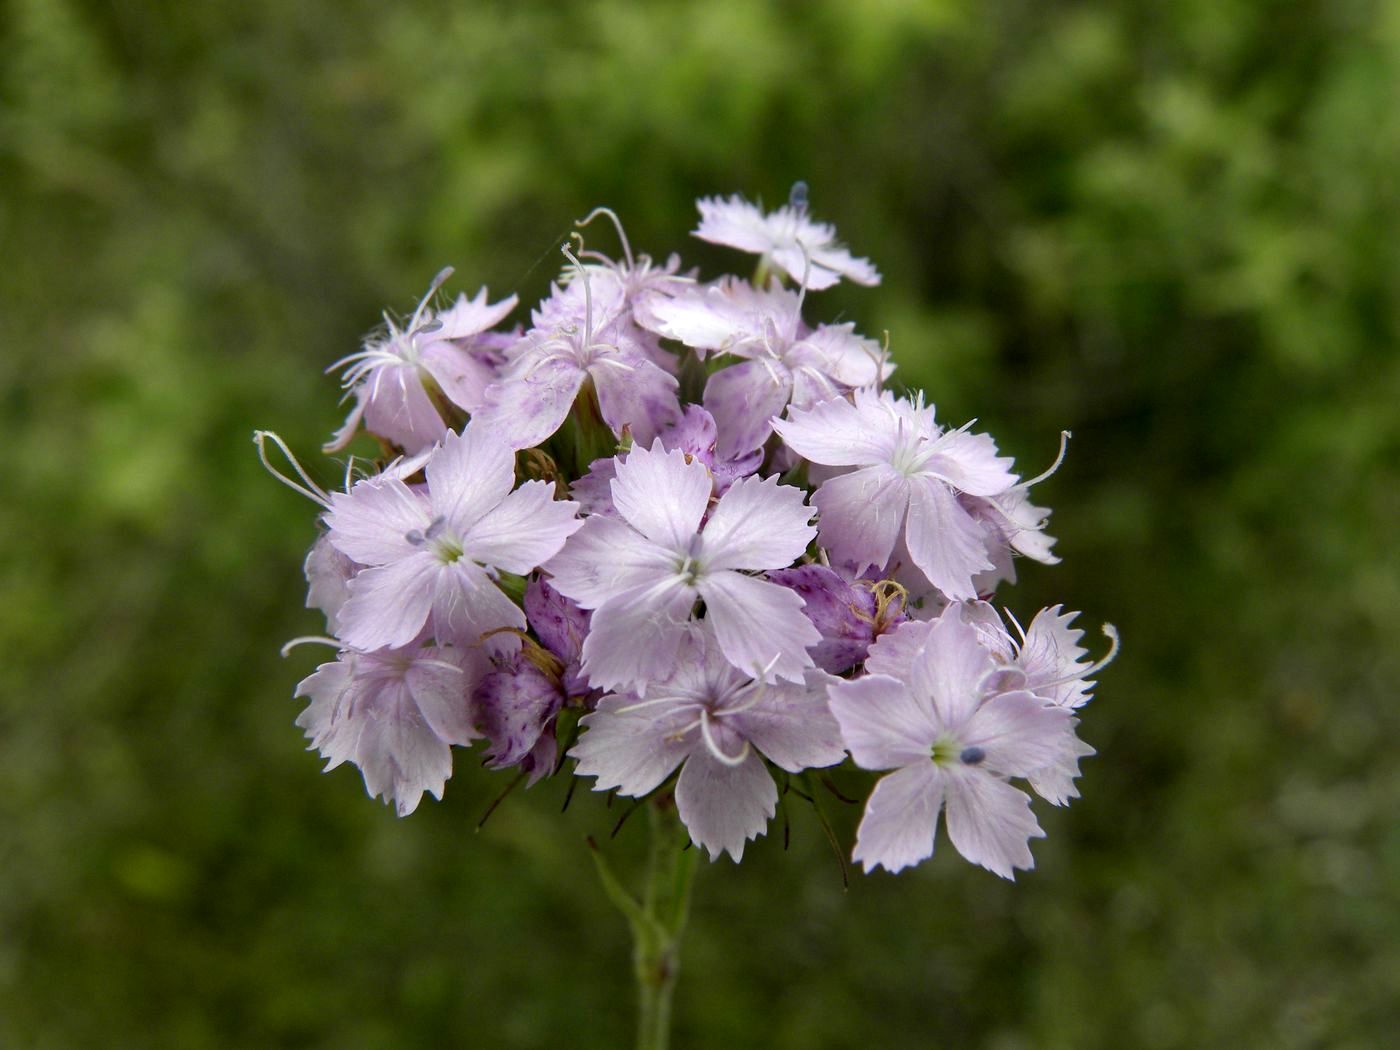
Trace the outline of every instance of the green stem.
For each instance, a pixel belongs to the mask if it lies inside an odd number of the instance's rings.
[[[648,806],[650,841],[642,911],[651,921],[645,924],[634,924],[634,964],[639,993],[637,1050],[665,1050],[669,1042],[672,997],[679,971],[679,949],[687,918],[691,891],[699,850],[684,848],[688,838],[678,820],[673,801],[669,796],[655,800]]]

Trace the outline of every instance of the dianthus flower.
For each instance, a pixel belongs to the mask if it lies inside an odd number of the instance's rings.
[[[845,756],[838,728],[827,708],[825,693],[833,678],[812,667],[798,683],[766,683],[734,668],[717,640],[712,623],[708,620],[691,625],[678,647],[672,671],[642,692],[623,692],[604,697],[596,711],[583,719],[585,732],[569,754],[578,761],[578,775],[597,777],[596,790],[618,789],[623,795],[640,796],[654,791],[678,766],[682,767],[674,792],[680,818],[694,842],[708,851],[713,860],[726,850],[736,862],[741,860],[746,841],[761,834],[775,810],[779,794],[763,759],[789,772],[834,765]]]
[[[343,369],[343,384],[355,401],[353,410],[325,448],[328,453],[346,448],[362,422],[370,431],[413,454],[441,440],[449,429],[433,399],[438,392],[467,413],[478,409],[487,385],[495,379],[494,348],[476,338],[505,319],[518,302],[514,295],[496,304],[489,304],[485,287],[470,301],[463,293],[449,309],[435,314],[428,304],[453,270],[443,269],[402,329],[386,314],[384,331],[367,340],[363,349],[336,362],[329,370]]]
[[[556,553],[582,523],[575,518],[576,504],[555,499],[552,484],[529,480],[514,490],[514,456],[510,449],[474,421],[459,435],[451,432],[426,464],[426,486],[411,487],[399,478],[382,476],[357,482],[348,494],[332,493],[326,519],[330,544],[364,567],[349,583],[349,597],[338,611],[342,639],[352,648],[367,650],[406,645],[416,639],[428,624],[437,640],[473,644],[483,633],[502,627],[525,628],[522,610],[494,582],[499,571],[525,574]]]
[[[927,581],[949,598],[968,600],[978,597],[973,577],[994,567],[989,548],[994,536],[960,498],[965,496],[994,501],[1018,488],[1019,478],[1011,470],[1012,459],[999,456],[994,441],[985,434],[972,434],[966,427],[947,431],[935,423],[933,407],[873,390],[860,390],[852,401],[833,399],[773,424],[789,448],[816,464],[856,468],[826,480],[812,497],[820,513],[821,542],[834,560],[851,563],[857,572],[887,565],[902,534],[910,557]]]
[[[726,198],[703,198],[696,203],[702,220],[693,235],[703,240],[757,254],[798,282],[813,290],[825,289],[839,282],[843,277],[863,285],[879,285],[880,275],[867,259],[854,257],[837,242],[835,228],[829,224],[814,221],[807,215],[805,187],[790,202],[769,214],[735,194]]]
[[[611,487],[618,518],[593,516],[545,567],[556,589],[593,613],[591,630],[583,646],[583,670],[595,687],[606,689],[636,686],[670,673],[700,600],[723,653],[734,666],[754,676],[800,680],[812,661],[805,648],[821,637],[802,612],[803,601],[795,592],[746,573],[790,566],[815,535],[802,490],[753,476],[736,481],[709,511],[712,483],[706,466],[678,451],[666,452],[658,442],[650,449],[638,447],[618,462]]]
[[[964,621],[955,606],[930,624],[906,624],[890,638],[921,629],[927,631],[900,678],[879,672],[836,684],[831,688],[831,709],[856,764],[871,770],[896,770],[877,782],[858,830],[854,858],[868,870],[880,865],[893,872],[931,856],[940,812],[946,808],[949,838],[965,858],[1009,879],[1014,869],[1033,867],[1028,839],[1044,836],[1030,809],[1030,797],[1008,783],[1008,777],[1024,777],[1057,761],[1072,727],[1069,709],[1050,704],[1025,689],[988,693],[988,684],[999,667],[972,627]],[[877,655],[884,638],[872,648],[871,658],[879,665]]]

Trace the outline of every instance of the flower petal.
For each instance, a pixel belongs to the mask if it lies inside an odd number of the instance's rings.
[[[938,815],[943,802],[944,778],[929,759],[891,773],[878,781],[866,805],[864,815],[858,828],[853,860],[862,864],[867,873],[879,865],[893,873],[920,862],[933,854]]]
[[[888,465],[875,465],[829,479],[814,493],[813,500],[819,511],[818,526],[822,545],[837,562],[852,564],[858,574],[873,566],[882,569],[889,561],[909,504],[909,482]]]
[[[776,477],[764,479],[752,476],[736,481],[719,500],[703,530],[704,563],[707,569],[765,569],[786,567],[801,556],[818,530],[810,524],[813,511],[805,504],[805,494],[801,488],[779,484]]]
[[[747,361],[724,368],[711,375],[705,386],[703,400],[705,409],[711,413],[718,426],[717,452],[722,459],[734,459],[762,446],[773,431],[772,419],[781,415],[792,394],[792,376],[786,366],[777,361],[767,359],[759,361]]]
[[[644,684],[664,677],[675,665],[677,652],[686,635],[696,591],[677,577],[669,577],[618,594],[594,610],[590,632],[583,645],[583,670],[593,687],[607,690]]]
[[[846,755],[839,728],[827,705],[827,687],[838,680],[814,668],[808,671],[805,683],[757,684],[751,689],[763,691],[755,702],[751,693],[741,695],[741,703],[751,702],[753,706],[723,716],[724,720],[774,764],[795,774],[806,768],[821,768],[839,763]]]
[[[693,707],[681,706],[668,711],[651,707],[629,712],[623,709],[636,701],[634,697],[623,695],[603,698],[596,711],[582,718],[583,733],[568,755],[577,761],[577,775],[597,777],[594,791],[617,789],[624,795],[643,796],[658,787],[697,745],[697,731],[693,729],[687,734],[679,731],[697,716]]]
[[[977,596],[972,578],[977,572],[994,567],[987,556],[987,534],[984,528],[960,506],[952,489],[945,483],[931,477],[914,477],[910,483],[910,503],[905,535],[911,557],[930,582],[952,600],[974,600]]]
[[[525,482],[484,515],[460,537],[466,556],[477,562],[520,574],[528,573],[558,553],[567,539],[579,530],[584,523],[576,517],[577,503],[555,499],[553,483],[535,480]]]
[[[696,584],[707,608],[706,618],[712,620],[716,638],[726,658],[734,666],[755,677],[778,677],[801,682],[806,669],[814,665],[805,647],[820,642],[820,634],[802,612],[802,599],[794,592],[778,585],[728,570],[705,574]]]
[[[433,597],[442,565],[430,552],[418,551],[389,564],[363,570],[349,584],[350,596],[340,610],[341,639],[352,648],[369,651],[387,647],[405,646],[414,641],[422,631],[433,606]]]
[[[636,447],[616,466],[616,476],[612,483],[613,502],[619,514],[648,540],[671,551],[686,551],[696,533],[708,504],[711,492],[710,475],[701,462],[690,460],[680,451],[666,452],[658,442],[651,448]]]
[[[676,574],[676,554],[651,542],[622,520],[596,516],[587,519],[582,526],[565,544],[562,550],[545,564],[544,569],[551,574],[553,587],[585,609],[595,609],[616,595]]]
[[[954,846],[964,858],[1008,879],[1014,878],[1014,869],[1032,869],[1034,862],[1028,843],[1030,838],[1045,836],[1030,808],[1031,799],[1028,795],[988,772],[977,769],[950,770],[946,777],[948,833]]]
[[[682,769],[676,786],[675,797],[680,818],[695,843],[708,851],[712,860],[727,851],[736,863],[742,859],[746,841],[761,835],[775,812],[778,797],[776,787],[761,758],[752,750],[737,767],[720,762],[703,745],[694,749]]]
[[[514,453],[499,437],[478,424],[470,423],[461,434],[449,433],[429,460],[425,470],[434,515],[442,517],[458,535],[464,535],[484,515],[495,507],[510,493],[515,481]]]
[[[860,768],[879,770],[913,766],[931,760],[931,748],[941,730],[926,697],[920,697],[901,680],[880,674],[873,674],[854,680],[839,680],[829,688],[829,708],[840,727],[844,743]]]
[[[992,657],[980,644],[977,631],[962,620],[955,607],[933,622],[925,644],[915,654],[911,661],[908,681],[912,692],[931,701],[935,719],[942,729],[958,733],[973,719],[982,696],[984,680],[995,667]]]
[[[361,565],[381,565],[416,553],[418,549],[408,538],[409,533],[421,532],[431,523],[431,510],[428,501],[399,480],[382,476],[358,481],[348,493],[331,493],[331,510],[325,516],[330,544]]]

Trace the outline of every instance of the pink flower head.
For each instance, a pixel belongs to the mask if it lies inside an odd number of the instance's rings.
[[[761,447],[772,431],[772,422],[788,405],[805,409],[831,398],[842,397],[856,388],[880,383],[894,371],[874,341],[855,335],[853,324],[821,325],[813,331],[801,319],[802,294],[775,286],[761,291],[739,280],[727,280],[711,286],[689,290],[652,306],[657,332],[702,352],[728,353],[748,360],[713,373],[705,386],[704,403],[719,427],[719,452],[728,459]]]
[[[637,441],[650,442],[658,428],[678,416],[677,378],[656,364],[634,333],[620,289],[614,288],[607,304],[594,302],[590,278],[583,272],[567,289],[555,289],[550,301],[535,313],[536,326],[509,352],[509,362],[485,395],[485,404],[475,418],[501,436],[514,449],[530,448],[543,442],[562,426],[586,380],[592,380],[602,418],[619,437],[626,426]],[[577,297],[568,291],[576,284],[583,289],[581,313],[577,308]]]
[[[837,284],[842,277],[863,285],[878,285],[880,274],[867,259],[853,257],[836,239],[834,226],[812,220],[807,214],[805,186],[803,192],[775,212],[765,214],[760,208],[735,195],[726,198],[702,198],[696,202],[702,220],[693,234],[700,239],[757,254],[801,284],[815,291]]]
[[[454,404],[470,413],[479,407],[487,385],[495,378],[492,362],[475,352],[474,338],[502,321],[516,305],[516,296],[488,305],[485,287],[471,301],[461,294],[454,306],[437,315],[427,305],[452,271],[449,267],[438,274],[424,299],[402,328],[386,315],[386,330],[367,340],[363,349],[334,363],[330,370],[343,368],[343,385],[355,399],[355,408],[324,451],[335,452],[349,444],[362,420],[367,429],[413,454],[440,441],[449,430],[432,398],[438,390]]]
[[[973,577],[994,567],[989,551],[996,537],[962,502],[964,495],[993,501],[1010,493],[1019,485],[1010,458],[1000,456],[991,437],[964,429],[946,430],[934,423],[933,407],[871,390],[856,391],[853,402],[832,399],[806,411],[794,411],[773,426],[791,449],[816,464],[856,468],[825,481],[813,496],[820,513],[821,542],[835,561],[851,563],[857,572],[888,564],[902,534],[910,558],[926,580],[950,599],[970,600],[978,596]]]
[[[771,479],[745,478],[733,484],[707,515],[713,485],[706,466],[678,451],[665,452],[658,440],[650,449],[636,447],[618,464],[611,488],[618,517],[593,516],[546,567],[553,587],[593,613],[591,628],[582,648],[584,673],[597,688],[637,687],[670,674],[700,599],[726,659],[751,676],[800,680],[813,662],[805,649],[821,637],[802,612],[802,599],[790,590],[746,573],[787,566],[800,556],[815,533],[802,491]]]
[[[499,570],[524,575],[555,554],[580,526],[573,502],[555,500],[553,484],[529,480],[514,490],[514,454],[474,420],[460,436],[450,432],[426,465],[427,487],[411,487],[398,477],[381,476],[357,482],[348,494],[332,493],[326,517],[331,545],[364,567],[349,584],[350,597],[338,611],[342,639],[353,648],[367,650],[410,644],[428,627],[439,642],[475,643],[483,633],[502,627],[525,628],[524,614],[494,583]]]
[[[948,833],[955,847],[967,859],[1009,879],[1014,869],[1033,867],[1028,839],[1044,835],[1030,810],[1030,797],[1007,782],[1008,777],[1024,777],[1057,761],[1071,727],[1070,712],[1021,689],[988,695],[987,686],[998,667],[991,653],[980,644],[977,631],[952,610],[930,624],[906,624],[889,637],[925,632],[902,678],[878,672],[831,687],[831,708],[854,760],[861,768],[896,771],[877,782],[858,830],[854,858],[868,870],[880,865],[893,872],[931,856],[939,814],[946,806]],[[870,653],[877,666],[876,652],[887,639],[881,639]]]
[[[425,791],[440,799],[452,766],[450,745],[466,745],[478,736],[469,719],[468,695],[485,668],[485,657],[479,649],[461,650],[414,647],[362,653],[342,651],[335,662],[324,663],[298,685],[295,696],[311,699],[295,722],[327,762],[327,771],[347,761],[360,768],[370,797],[382,796],[403,817],[413,812]]]
[[[707,620],[690,628],[679,647],[672,672],[663,680],[652,683],[644,693],[627,692],[604,697],[596,711],[582,719],[585,731],[569,755],[578,761],[577,774],[597,777],[596,790],[618,789],[623,795],[642,796],[657,788],[681,765],[675,796],[679,814],[693,841],[708,851],[713,860],[726,851],[738,862],[748,840],[761,834],[774,813],[778,795],[763,758],[790,772],[836,764],[845,756],[838,729],[827,708],[825,690],[834,679],[812,668],[796,683],[763,683],[733,668]]]

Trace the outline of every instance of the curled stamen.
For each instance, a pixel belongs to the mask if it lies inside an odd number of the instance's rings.
[[[591,344],[593,332],[593,320],[591,288],[586,269],[568,245],[561,245],[561,253],[576,267],[577,277],[583,282],[585,302],[585,325],[584,338],[580,341],[586,345]],[[577,232],[569,235],[578,241],[579,250],[583,249],[583,239]]]
[[[269,473],[290,488],[328,510],[331,506],[330,497],[308,474],[283,440],[274,432],[259,430],[254,432],[253,440],[258,452],[260,460]],[[268,458],[265,445],[269,439],[273,442],[291,464],[301,482],[295,481],[273,467]]]
[[[438,292],[454,271],[454,267],[448,266],[438,272],[431,283],[427,292],[420,301],[407,327],[407,331],[411,332],[417,330],[419,320],[432,297]]]
[[[344,648],[343,644],[335,639],[324,636],[300,636],[290,640],[281,647],[279,651],[282,657],[287,657],[292,650],[304,644],[324,644],[340,650]]]
[[[581,228],[585,227],[600,215],[605,216],[612,222],[618,235],[629,270],[635,268],[634,259],[629,242],[619,218],[611,208],[599,206],[594,208],[585,218],[576,221],[574,225]]]
[[[701,734],[707,749],[716,760],[729,767],[736,767],[740,765],[747,759],[750,749],[750,743],[745,739],[737,756],[731,756],[725,753],[714,738],[710,728],[710,717],[707,711],[702,708],[701,712],[700,723]]]
[[[1062,430],[1060,434],[1060,444],[1057,456],[1049,468],[1034,478],[1024,481],[1013,487],[1015,489],[1027,489],[1047,479],[1055,473],[1061,465],[1066,455],[1068,440],[1073,436],[1070,430]]]
[[[1120,639],[1116,626],[1106,622],[1101,629],[1103,633],[1110,641],[1110,648],[1103,658],[1086,668],[1044,683],[1036,683],[1035,690],[1047,689],[1075,681],[1086,680],[1091,676],[1099,672],[1114,661],[1120,649]]]
[[[1013,612],[1007,607],[1003,607],[1003,611],[1015,628],[1021,640],[1021,648],[1026,644],[1026,632]]]

